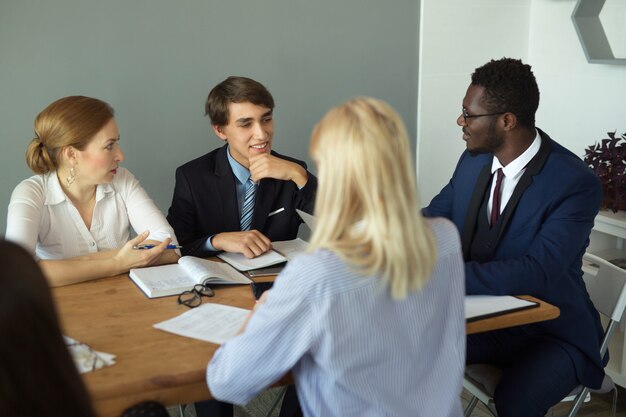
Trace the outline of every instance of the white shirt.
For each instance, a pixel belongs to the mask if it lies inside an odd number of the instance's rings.
[[[98,185],[96,191],[96,202],[93,213],[91,228],[87,228],[78,211],[63,191],[55,171],[33,176],[21,182],[13,191],[8,209],[6,239],[20,244],[40,259],[64,259],[104,250],[119,248],[130,239],[130,224],[136,232],[151,231],[148,239],[161,241],[170,236],[176,244],[174,232],[159,209],[149,197],[138,181],[128,170],[120,167],[111,183]]]
[[[487,215],[489,219],[493,200],[493,192],[496,185],[495,177],[493,175],[498,169],[502,168],[503,176],[501,185],[500,214],[502,213],[513,193],[521,177],[525,171],[527,165],[538,152],[541,144],[541,139],[537,130],[536,137],[529,147],[519,156],[505,167],[503,167],[499,160],[494,156],[492,163],[491,171],[493,180],[491,186],[487,210]]]
[[[464,271],[458,232],[449,221],[439,218],[427,220],[436,237],[438,258],[433,274],[421,291],[411,293],[402,301],[392,300],[387,286],[379,276],[362,276],[330,251],[320,250],[300,256],[291,261],[277,279],[266,301],[252,317],[244,333],[228,341],[217,351],[207,369],[207,383],[212,394],[218,399],[239,404],[246,404],[262,390],[292,370],[304,416],[395,416],[462,416],[460,397],[465,362]]]

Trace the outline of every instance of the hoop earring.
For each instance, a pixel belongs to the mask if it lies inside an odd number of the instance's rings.
[[[69,172],[69,175],[66,180],[66,187],[69,189],[72,184],[74,183],[76,176],[75,168],[73,167],[72,167]]]

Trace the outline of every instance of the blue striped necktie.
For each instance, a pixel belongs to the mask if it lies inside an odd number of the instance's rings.
[[[250,178],[246,183],[246,192],[242,209],[240,221],[241,230],[244,231],[249,230],[251,225],[254,208],[256,191],[257,185]]]

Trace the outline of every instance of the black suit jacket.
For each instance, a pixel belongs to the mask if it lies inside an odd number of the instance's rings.
[[[183,165],[176,170],[176,180],[173,198],[168,212],[167,219],[174,229],[179,242],[183,246],[182,254],[204,257],[217,254],[206,249],[207,238],[218,233],[240,231],[240,223],[236,191],[236,180],[227,158],[227,145],[225,145]],[[261,180],[257,191],[251,229],[260,231],[272,241],[288,240],[296,238],[299,226],[302,220],[294,209],[300,209],[308,213],[313,212],[317,180],[308,170],[308,182],[300,191],[294,182],[268,178]],[[284,156],[272,151],[272,155],[296,163],[306,168],[306,164],[302,161]],[[269,214],[282,208],[285,210],[269,216]]]

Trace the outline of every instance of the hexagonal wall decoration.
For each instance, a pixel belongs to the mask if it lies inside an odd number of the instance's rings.
[[[613,64],[626,65],[626,58],[615,58],[606,35],[599,16],[606,0],[578,0],[572,15],[572,20],[581,43],[587,59],[590,63]]]

